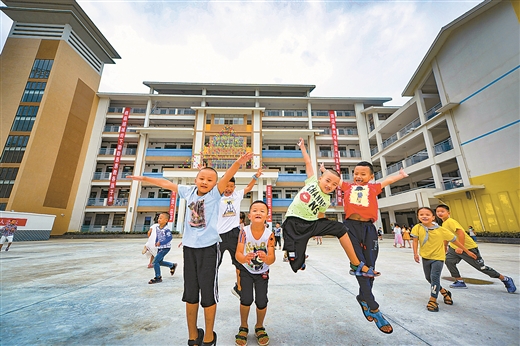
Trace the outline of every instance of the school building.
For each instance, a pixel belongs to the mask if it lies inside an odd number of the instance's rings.
[[[314,85],[270,84],[193,83],[144,81],[143,93],[102,92],[98,90],[104,64],[112,64],[120,56],[74,0],[48,3],[4,0],[0,9],[14,21],[1,55],[1,103],[0,209],[57,215],[52,234],[62,234],[68,231],[141,231],[148,228],[158,211],[175,211],[175,227],[181,231],[185,203],[160,188],[127,179],[130,174],[166,178],[182,184],[191,184],[197,172],[196,164],[203,162],[216,168],[221,174],[243,151],[253,151],[254,159],[236,174],[237,188],[244,188],[261,164],[265,172],[241,206],[244,212],[252,200],[263,199],[271,205],[272,223],[282,221],[288,206],[306,178],[304,163],[296,144],[300,137],[304,138],[316,172],[321,164],[341,170],[343,179],[348,180],[357,162],[364,160],[374,163],[376,180],[380,181],[403,167],[410,176],[386,188],[379,199],[381,217],[378,222],[388,231],[390,223],[411,224],[416,222],[414,212],[417,207],[447,203],[463,226],[471,225],[478,231],[519,231],[520,190],[519,149],[519,97],[520,93],[519,4],[511,1],[485,1],[442,28],[402,93],[411,99],[401,107],[386,107],[389,97],[312,97]],[[342,196],[336,195],[327,213],[328,218],[343,219]]]

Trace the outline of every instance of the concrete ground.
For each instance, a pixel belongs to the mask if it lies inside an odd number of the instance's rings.
[[[182,250],[176,247],[181,239],[174,239],[174,247],[165,259],[181,264],[173,278],[164,267],[162,283],[150,285],[146,282],[153,277],[153,269],[146,268],[147,258],[140,253],[146,239],[95,239],[91,240],[54,239],[47,241],[14,243],[9,251],[0,253],[1,282],[0,345],[187,345],[187,333],[184,304],[181,300],[183,288],[182,268]],[[383,273],[375,282],[374,292],[384,314],[394,327],[394,334],[382,334],[373,322],[366,321],[356,300],[357,282],[348,272],[348,262],[336,238],[326,238],[320,247],[311,240],[308,249],[307,270],[294,274],[282,259],[282,251],[277,251],[277,262],[272,266],[269,287],[269,303],[265,326],[274,345],[520,345],[520,292],[508,295],[502,283],[475,270],[464,263],[459,264],[460,272],[474,283],[464,290],[452,290],[455,304],[449,307],[439,299],[440,313],[428,312],[425,307],[429,294],[429,286],[424,278],[421,265],[414,262],[411,249],[394,248],[390,239],[380,242],[380,252],[377,269]],[[226,252],[219,276],[220,298],[215,326],[219,345],[232,345],[239,326],[239,300],[229,292],[234,283],[234,269]],[[520,289],[519,264],[519,245],[481,243],[480,249],[486,263],[502,273],[512,276]],[[257,345],[253,335],[255,316],[253,312],[249,319],[250,326],[249,345]],[[449,272],[444,268],[442,284],[448,286]],[[203,314],[199,309],[199,326],[203,327]]]

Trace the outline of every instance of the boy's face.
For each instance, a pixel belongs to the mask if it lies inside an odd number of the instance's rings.
[[[251,206],[248,217],[250,219],[251,223],[257,224],[264,224],[267,218],[268,214],[267,206],[262,203],[256,203]]]
[[[426,209],[421,209],[418,213],[418,217],[419,221],[423,224],[431,224],[435,219],[435,217],[430,210]]]
[[[440,207],[435,209],[436,213],[437,217],[438,217],[444,221],[450,217],[450,213],[444,208]]]
[[[280,224],[278,223],[276,223],[276,227],[279,228],[280,226]]]
[[[373,180],[374,176],[372,172],[371,171],[370,167],[364,166],[356,166],[354,170],[353,177],[353,182],[358,185],[365,185],[369,183],[369,181]]]
[[[341,178],[332,173],[328,171],[325,171],[322,176],[318,179],[318,184],[323,193],[329,194],[333,192],[337,188]]]
[[[169,220],[168,216],[164,214],[160,214],[158,218],[158,223],[161,225],[165,225]]]
[[[218,178],[216,174],[213,170],[209,169],[202,169],[197,175],[195,179],[195,184],[197,187],[200,194],[203,195],[209,192],[217,183]]]
[[[235,183],[230,181],[231,182],[228,182],[225,189],[223,193],[225,197],[226,196],[229,196],[234,192],[235,188]]]

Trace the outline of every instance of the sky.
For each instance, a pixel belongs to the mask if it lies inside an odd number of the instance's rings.
[[[114,64],[105,64],[99,92],[147,93],[148,89],[142,81],[198,83],[303,84],[316,86],[311,96],[320,97],[389,97],[393,99],[384,105],[402,106],[407,100],[401,94],[443,26],[448,24],[481,2],[468,0],[334,1],[248,1],[96,0],[76,0],[122,58],[116,59]],[[0,16],[0,46],[3,47],[12,24],[11,20],[2,12]]]

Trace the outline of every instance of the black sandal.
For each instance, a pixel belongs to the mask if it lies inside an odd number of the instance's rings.
[[[428,304],[427,305],[427,310],[431,312],[437,312],[439,311],[438,304],[436,301],[429,300]]]
[[[149,284],[153,284],[162,282],[162,276],[158,277],[155,277],[148,282]]]
[[[239,327],[239,331],[237,335],[235,335],[235,346],[247,346],[247,342],[248,328],[243,327]]]
[[[268,345],[270,340],[268,335],[265,331],[265,328],[263,327],[259,327],[261,328],[255,328],[255,335],[257,339],[258,345],[263,346],[264,346]],[[261,342],[261,339],[263,339],[263,342]]]
[[[445,289],[444,288],[444,292],[441,291],[441,293],[443,297],[444,303],[447,305],[453,305],[453,301],[451,297],[452,296],[451,292]]]
[[[203,329],[199,328],[197,329],[198,333],[198,336],[196,340],[188,340],[188,346],[201,346],[203,341],[204,333]]]
[[[213,339],[212,341],[208,343],[204,342],[203,341],[202,346],[216,346],[217,339],[217,335],[216,332],[213,332]]]
[[[177,267],[177,263],[174,263],[170,269],[170,274],[173,276],[175,273],[175,271]]]

